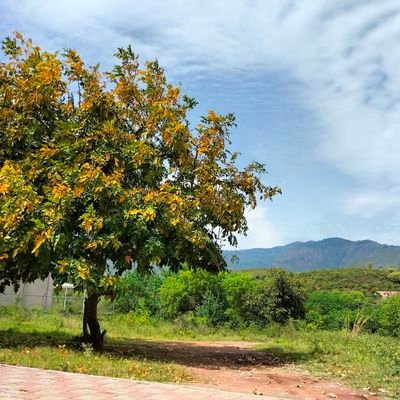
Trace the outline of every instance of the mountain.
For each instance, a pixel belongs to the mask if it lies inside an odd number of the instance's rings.
[[[370,240],[354,241],[347,240],[340,238],[329,238],[319,241],[295,242],[287,245],[270,248],[260,248],[244,250],[224,250],[224,256],[230,269],[244,269],[264,267],[282,267],[291,271],[304,271],[316,269],[325,269],[352,266],[357,266],[371,264],[375,266],[400,265],[400,246],[396,246],[381,244]],[[238,256],[239,262],[235,263],[231,261],[232,256]]]

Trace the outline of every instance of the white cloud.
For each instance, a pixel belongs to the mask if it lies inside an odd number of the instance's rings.
[[[398,131],[400,119],[400,73],[398,67],[400,63],[400,2],[396,0],[369,1],[345,0],[330,2],[310,0],[295,1],[287,0],[254,1],[233,0],[228,3],[209,0],[196,0],[189,2],[181,0],[133,2],[127,0],[105,1],[91,0],[47,1],[25,0],[17,3],[9,2],[7,9],[16,26],[39,40],[45,39],[57,47],[61,44],[83,47],[93,58],[108,59],[116,47],[132,42],[145,58],[159,58],[175,76],[202,71],[229,70],[237,73],[278,68],[288,70],[309,86],[303,97],[313,109],[318,110],[324,134],[320,138],[322,157],[343,171],[357,178],[379,179],[386,178],[400,185],[400,168],[397,162],[400,146]]]
[[[239,236],[237,249],[273,247],[282,243],[282,242],[276,229],[270,221],[268,217],[268,211],[266,207],[262,206],[258,206],[257,208],[248,212],[247,217],[249,229],[247,236]]]
[[[400,134],[400,0],[337,0],[332,2],[312,0],[232,0],[228,2],[209,0],[150,0],[139,2],[124,0],[71,0],[53,1],[22,0],[18,2],[3,1],[6,16],[15,26],[41,43],[56,48],[64,46],[77,47],[94,60],[108,60],[116,47],[131,43],[144,58],[158,58],[175,79],[184,80],[187,73],[192,80],[204,74],[227,71],[244,76],[268,70],[287,71],[305,84],[302,99],[319,117],[320,133],[316,140],[315,156],[328,163],[354,179],[357,190],[344,197],[344,208],[347,213],[369,218],[386,210],[398,210],[397,195],[400,191]],[[277,241],[276,233],[268,224],[264,209],[258,208],[258,217],[249,216],[250,234],[240,245],[265,246]],[[384,200],[373,192],[388,193]]]

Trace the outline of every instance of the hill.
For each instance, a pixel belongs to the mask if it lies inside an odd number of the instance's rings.
[[[352,241],[339,238],[330,238],[319,241],[296,242],[283,246],[279,246],[271,248],[263,248],[243,250],[228,250],[224,251],[224,256],[227,261],[229,268],[233,270],[266,267],[282,267],[290,271],[297,272],[318,269],[324,269],[337,268],[349,266],[358,266],[370,264],[374,266],[387,266],[400,264],[400,246],[396,246],[381,244],[370,240]],[[240,259],[237,263],[231,262],[232,256],[236,256]]]
[[[392,280],[391,275],[396,271],[400,271],[399,267],[378,268],[366,267],[352,267],[348,268],[317,270],[296,273],[292,274],[308,293],[321,290],[355,290],[370,294],[379,291],[400,291],[400,281]],[[269,274],[270,268],[261,268],[259,269],[251,269],[245,270],[245,273],[250,275],[256,279],[262,279]]]

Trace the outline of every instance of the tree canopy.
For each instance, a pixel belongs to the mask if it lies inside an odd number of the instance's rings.
[[[100,295],[111,294],[118,276],[135,265],[140,272],[148,272],[156,265],[178,270],[182,263],[212,271],[218,271],[226,268],[220,245],[226,241],[233,245],[237,244],[236,235],[247,233],[245,210],[256,206],[257,200],[271,198],[280,191],[278,187],[265,186],[259,178],[265,167],[257,161],[240,170],[236,164],[238,153],[229,151],[229,133],[235,122],[233,114],[221,115],[210,110],[193,129],[188,122],[188,112],[196,106],[196,100],[180,94],[180,88],[168,83],[164,71],[156,61],[141,64],[131,47],[117,49],[117,65],[109,72],[102,71],[98,65],[87,66],[76,51],[69,49],[58,52],[44,51],[17,33],[2,42],[2,59],[0,69],[0,287],[31,281],[49,274],[59,283],[68,281],[87,291],[92,317]],[[101,348],[96,314],[89,323],[93,343]]]

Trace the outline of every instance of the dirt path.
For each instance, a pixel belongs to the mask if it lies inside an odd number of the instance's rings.
[[[370,396],[366,393],[349,388],[336,381],[319,378],[296,370],[294,366],[264,352],[252,349],[257,343],[245,342],[200,342],[178,341],[161,342],[140,340],[117,346],[113,345],[108,351],[122,353],[126,356],[140,356],[150,360],[174,362],[188,368],[197,380],[193,384],[200,387],[215,388],[223,390],[272,396],[310,400],[327,400],[331,399],[344,400],[378,400],[378,396]]]

